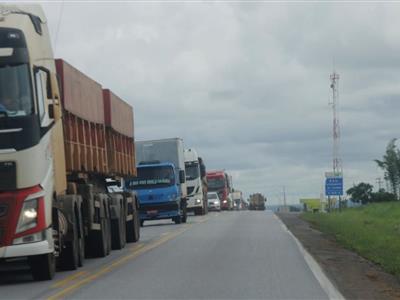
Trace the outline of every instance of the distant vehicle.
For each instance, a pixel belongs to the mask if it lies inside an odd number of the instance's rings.
[[[206,214],[208,210],[207,203],[207,198],[204,192],[203,182],[202,178],[206,175],[201,172],[201,167],[202,161],[199,157],[195,149],[191,148],[192,149],[185,149],[185,169],[186,173],[187,193],[188,200],[187,203],[187,210],[192,211],[197,215],[202,215]]]
[[[249,210],[265,210],[266,207],[265,204],[267,200],[263,195],[259,193],[255,193],[255,194],[250,195],[249,202]]]
[[[176,224],[185,223],[187,218],[187,193],[184,158],[183,140],[179,138],[164,139],[147,141],[140,141],[135,143],[136,148],[137,172],[137,177],[127,180],[126,187],[128,189],[137,191],[140,205],[140,222],[142,227],[145,220],[166,219],[172,219]]]
[[[237,190],[235,190],[235,191],[231,193],[231,195],[233,203],[235,210],[241,210],[243,208],[242,205],[243,201],[242,192]]]
[[[219,197],[217,193],[215,192],[209,192],[207,193],[208,203],[208,208],[211,212],[211,210],[221,211],[221,205]]]
[[[221,210],[232,210],[233,206],[233,204],[230,196],[229,196],[231,188],[230,187],[230,182],[228,174],[222,170],[220,171],[207,172],[207,176],[208,190],[209,192],[213,191],[217,193],[221,202]]]

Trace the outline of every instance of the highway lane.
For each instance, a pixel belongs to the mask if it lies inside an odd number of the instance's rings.
[[[31,282],[26,277],[2,282],[0,277],[0,293],[7,298],[39,298],[56,299],[60,298],[99,299],[125,299],[129,298],[146,299],[311,299],[329,299],[312,273],[293,239],[271,212],[261,212],[243,211],[233,212],[213,213],[203,217],[190,217],[188,224],[175,225],[168,221],[156,221],[145,223],[140,243],[134,244],[120,251],[114,251],[108,258],[87,260],[85,266],[74,272],[59,272],[54,282]]]

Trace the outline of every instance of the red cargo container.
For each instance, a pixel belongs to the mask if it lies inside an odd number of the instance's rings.
[[[107,89],[103,89],[104,104],[105,124],[113,129],[117,132],[128,137],[134,138],[133,111],[131,106]]]
[[[134,139],[121,134],[117,132],[110,127],[106,127],[107,149],[108,165],[110,173],[117,174],[127,176],[136,176],[135,150],[134,147]]]
[[[135,155],[133,133],[133,108],[108,90],[104,94],[100,85],[62,60],[56,60],[57,71],[61,78],[61,84],[63,111],[63,121],[65,144],[66,167],[68,172],[83,172],[107,175],[136,176]],[[104,125],[106,118],[109,126]]]
[[[133,110],[131,106],[107,89],[103,89],[103,96],[106,130],[108,153],[108,163],[111,173],[130,175],[136,175],[134,141]]]
[[[104,118],[104,111],[101,85],[91,79],[61,59],[57,59],[56,64],[57,72],[60,77],[61,81],[62,102],[64,111],[63,116],[63,121],[65,144],[66,166],[68,172],[85,172],[106,174],[109,172],[108,167]]]
[[[90,78],[61,59],[56,59],[56,67],[58,75],[60,76],[63,96],[62,99],[63,108],[81,119],[100,124],[104,124],[104,111],[102,89],[101,85]]]

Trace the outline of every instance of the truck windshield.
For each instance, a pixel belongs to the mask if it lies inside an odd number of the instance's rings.
[[[141,167],[137,168],[137,177],[129,181],[127,187],[131,189],[144,189],[170,186],[175,184],[175,177],[174,172],[172,167],[168,166],[157,166],[153,167]]]
[[[186,164],[185,162],[186,179],[189,180],[193,180],[197,178],[199,178],[200,174],[199,166],[198,162],[187,162]]]
[[[29,115],[33,113],[33,105],[29,72],[28,64],[20,64],[18,65],[0,67],[0,115],[5,115],[9,117],[16,117]]]
[[[207,178],[208,188],[211,189],[220,189],[225,187],[225,183],[224,179],[218,178]]]

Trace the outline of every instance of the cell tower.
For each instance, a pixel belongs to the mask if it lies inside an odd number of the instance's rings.
[[[338,107],[339,93],[338,94],[339,80],[339,75],[334,71],[330,76],[331,83],[330,87],[332,90],[332,100],[329,104],[332,106],[333,114],[333,170],[334,174],[339,173],[341,177],[342,171],[342,161],[340,155],[340,133],[339,116],[337,111]]]

